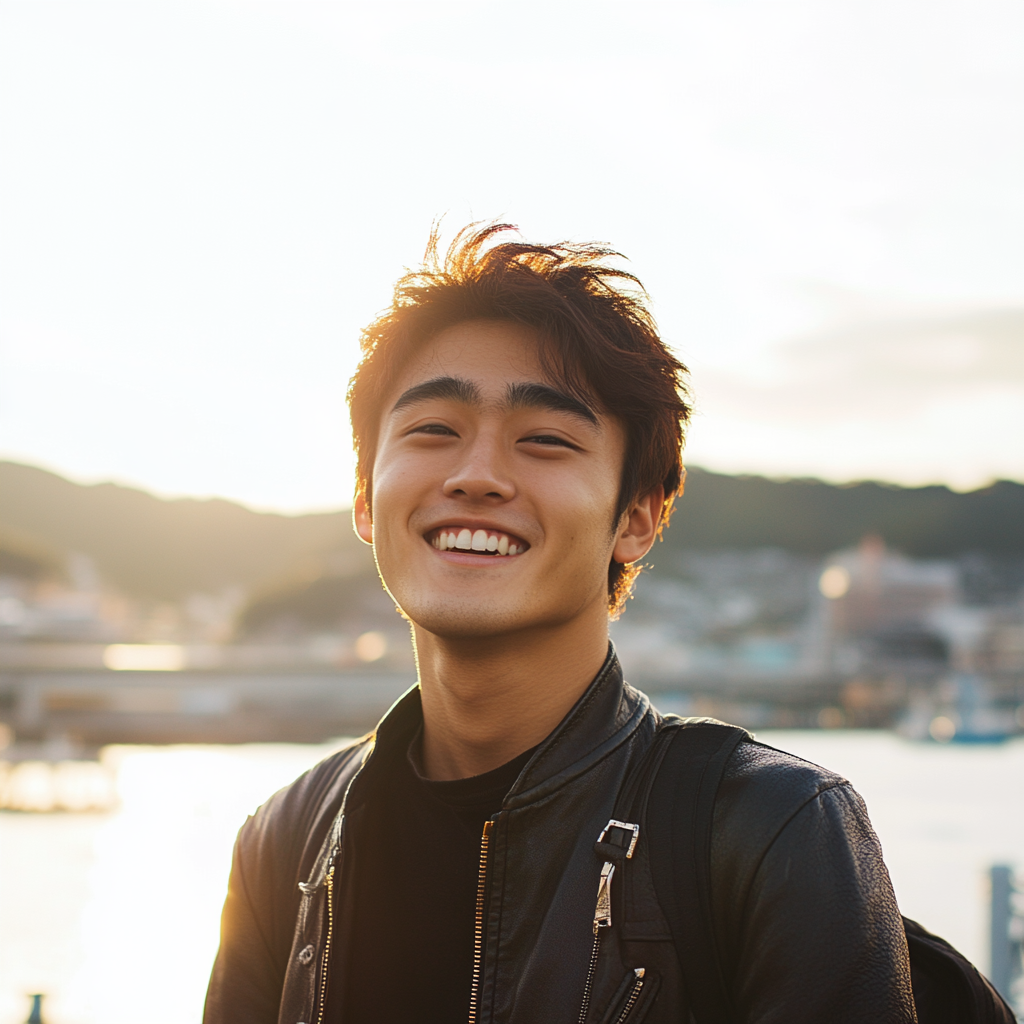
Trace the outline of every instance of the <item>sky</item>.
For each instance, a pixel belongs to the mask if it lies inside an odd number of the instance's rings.
[[[997,477],[1024,479],[1024,9],[1018,0],[699,0],[695,2],[373,3],[4,0],[0,8],[0,457],[45,466],[81,481],[118,480],[168,495],[222,495],[261,508],[294,512],[343,506],[351,499],[352,460],[343,391],[357,359],[359,329],[387,304],[397,275],[418,263],[435,218],[449,235],[470,219],[510,219],[530,241],[604,240],[623,253],[649,290],[662,333],[691,368],[696,407],[686,460],[721,471],[978,487]]]

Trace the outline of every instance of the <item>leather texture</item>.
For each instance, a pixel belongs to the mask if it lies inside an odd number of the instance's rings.
[[[728,980],[738,1019],[766,1024],[800,1021],[915,1021],[904,928],[879,845],[862,800],[844,778],[760,743],[742,743],[728,763],[716,801],[712,839],[712,906],[726,964],[732,968]],[[806,955],[794,957],[792,951],[800,947]]]
[[[872,1022],[906,1024],[915,1020],[905,938],[886,869],[862,802],[845,779],[755,742],[743,742],[731,756],[716,802],[712,838],[712,911],[724,944],[739,1024]],[[624,682],[614,651],[580,700],[527,764],[493,823],[488,861],[478,1023],[483,1024],[578,1024],[594,943],[593,919],[602,863],[594,844],[613,812],[619,790],[652,741],[661,720],[646,696]],[[418,689],[413,688],[389,712],[375,734],[323,762],[270,799],[243,827],[237,840],[217,957],[207,997],[204,1024],[318,1024],[324,986],[359,984],[345,974],[346,950],[359,939],[346,928],[346,910],[359,875],[361,809],[374,798],[381,766],[404,752],[422,720]],[[603,930],[594,969],[589,1012],[580,1024],[685,1024],[692,1019],[670,930],[656,899],[643,832],[633,858],[621,865],[612,884],[612,927]],[[334,882],[333,925],[327,899],[329,875]],[[630,1003],[638,967],[643,969],[643,985]]]

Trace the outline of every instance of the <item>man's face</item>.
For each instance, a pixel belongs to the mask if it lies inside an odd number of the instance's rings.
[[[372,479],[372,537],[380,573],[394,599],[416,625],[439,636],[477,638],[559,626],[583,614],[606,614],[608,565],[618,543],[612,525],[626,445],[620,423],[578,403],[545,377],[539,362],[536,335],[530,329],[505,322],[472,321],[449,328],[417,350],[384,406]],[[371,539],[370,515],[357,503],[356,524],[362,538]]]

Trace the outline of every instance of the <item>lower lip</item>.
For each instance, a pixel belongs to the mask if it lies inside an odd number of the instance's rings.
[[[432,550],[439,556],[452,563],[459,564],[479,566],[504,563],[516,560],[527,552],[521,552],[511,556],[491,555],[479,554],[471,551],[451,550],[440,551],[431,545]]]

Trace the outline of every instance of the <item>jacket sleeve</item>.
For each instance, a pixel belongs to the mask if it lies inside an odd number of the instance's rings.
[[[265,843],[261,843],[260,823],[251,816],[242,828],[235,844],[227,894],[222,914],[220,947],[213,968],[204,1011],[203,1024],[276,1024],[283,981],[283,965],[280,936],[275,934],[270,893],[261,889],[259,855],[268,853]]]
[[[902,922],[880,847],[861,798],[846,781],[784,754],[773,777],[760,783],[748,772],[745,787],[734,778],[725,799],[733,804],[729,822],[723,822],[712,844],[712,877],[716,919],[723,924],[724,961],[734,966],[731,984],[739,1021],[748,1024],[911,1024],[916,1021],[907,948]]]
[[[203,1024],[277,1024],[301,899],[298,882],[306,878],[339,807],[346,785],[361,762],[358,755],[367,749],[367,742],[358,742],[329,757],[270,798],[242,827],[236,840],[227,893],[221,920],[221,939],[206,997]]]

